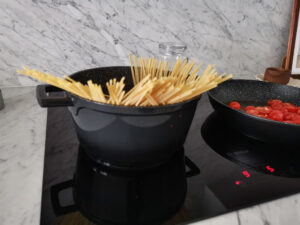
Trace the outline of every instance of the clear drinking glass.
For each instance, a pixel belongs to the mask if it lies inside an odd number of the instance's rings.
[[[164,43],[159,43],[159,58],[164,61],[168,61],[170,66],[170,67],[180,58],[182,58],[184,60],[188,60],[187,56],[185,54],[187,48],[186,44],[182,43],[170,42],[162,42]]]

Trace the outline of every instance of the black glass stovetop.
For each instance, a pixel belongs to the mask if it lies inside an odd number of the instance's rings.
[[[200,170],[200,174],[187,178],[188,188],[185,202],[177,214],[163,224],[187,224],[235,210],[300,192],[300,149],[287,145],[283,145],[264,143],[243,136],[232,129],[230,125],[226,125],[213,111],[205,94],[198,104],[195,116],[184,146],[186,156],[196,164]],[[70,115],[66,108],[49,108],[48,113],[43,184],[41,218],[41,224],[45,225],[64,224],[92,224],[78,212],[74,212],[61,216],[55,216],[51,200],[50,188],[55,185],[64,182],[73,178],[79,145],[77,139]],[[66,191],[61,193],[62,204],[69,205],[73,203],[71,191]]]

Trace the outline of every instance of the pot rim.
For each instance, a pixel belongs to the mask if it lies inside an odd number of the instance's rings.
[[[197,101],[201,99],[202,94],[196,96],[190,99],[181,102],[170,104],[155,106],[129,106],[117,105],[106,103],[99,102],[87,99],[84,98],[72,93],[65,91],[66,93],[71,99],[75,106],[74,98],[79,100],[86,104],[89,104],[89,107],[85,106],[85,108],[93,109],[99,111],[115,111],[110,113],[112,113],[116,114],[117,111],[120,114],[126,114],[130,113],[131,114],[139,113],[163,114],[168,112],[172,112],[177,111],[183,108],[193,102],[197,100]],[[107,69],[120,68],[118,69],[126,68],[130,69],[130,67],[128,66],[111,66],[107,67],[97,67],[79,71],[69,75],[72,78],[78,74],[81,73],[92,71],[98,69]],[[91,107],[91,102],[94,107]],[[107,110],[102,110],[105,109]]]

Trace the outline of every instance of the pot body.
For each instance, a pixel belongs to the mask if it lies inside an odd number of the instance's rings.
[[[79,154],[74,181],[73,193],[76,206],[88,219],[96,223],[103,224],[160,224],[165,220],[170,218],[181,206],[185,198],[187,185],[186,180],[184,161],[183,149],[181,149],[165,164],[150,170],[134,170],[129,172],[120,170],[110,169],[102,166],[98,163],[92,161],[82,149]]]
[[[125,114],[119,114],[95,110],[88,107],[83,107],[78,100],[73,107],[68,107],[72,115],[78,138],[80,143],[86,150],[90,157],[100,162],[121,166],[136,167],[152,167],[162,163],[170,158],[179,147],[183,145],[194,115],[196,107],[196,102],[178,110],[158,114],[140,113],[139,115]]]
[[[158,165],[169,159],[183,144],[194,116],[197,103],[201,96],[198,96],[188,101],[169,105],[149,107],[120,106],[90,101],[68,93],[64,96],[59,98],[49,96],[46,86],[38,86],[37,91],[37,96],[40,106],[45,107],[68,106],[70,112],[72,116],[80,144],[85,148],[89,156],[99,162],[122,166],[139,168],[144,167],[153,167]],[[125,82],[127,90],[132,87],[132,81],[130,67],[109,67],[105,68],[96,68],[78,72],[72,75],[71,78],[84,84],[89,80],[91,80],[105,87],[105,83],[114,76],[118,80],[125,76]]]

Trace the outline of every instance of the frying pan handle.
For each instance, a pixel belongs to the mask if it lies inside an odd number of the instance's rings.
[[[77,208],[75,204],[66,206],[62,206],[59,199],[59,193],[62,191],[73,187],[74,180],[70,180],[62,183],[58,183],[58,184],[52,186],[50,190],[51,195],[51,199],[54,212],[56,216],[64,215],[73,212],[77,210]]]
[[[185,157],[185,164],[190,170],[186,172],[186,176],[187,178],[190,177],[200,174],[200,170],[194,162],[190,160],[186,155]]]
[[[41,107],[56,107],[69,106],[73,106],[73,104],[72,100],[68,97],[64,95],[57,97],[59,96],[50,96],[49,93],[54,92],[63,92],[64,90],[58,88],[50,85],[38,85],[36,89],[36,94],[38,102]]]

